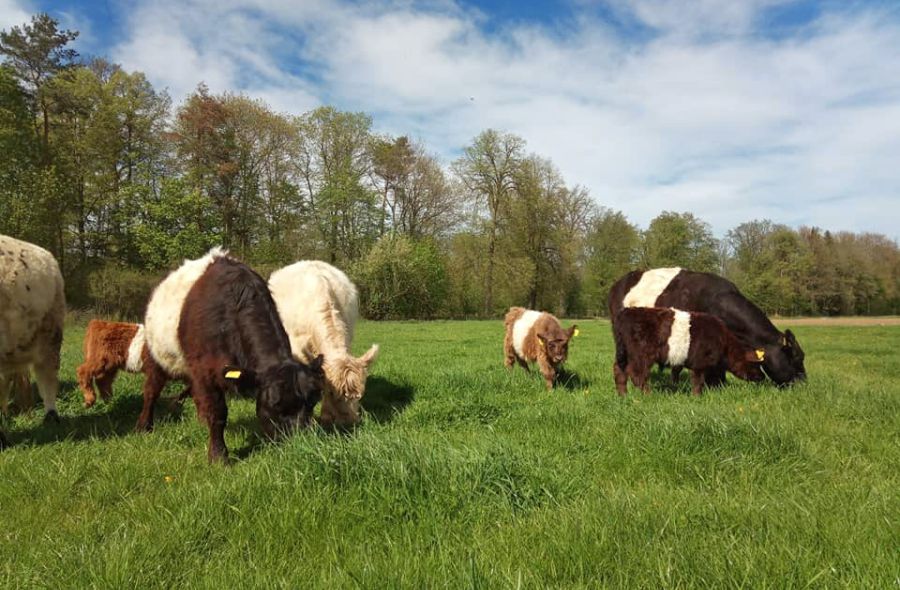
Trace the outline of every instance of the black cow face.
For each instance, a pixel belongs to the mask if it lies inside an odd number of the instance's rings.
[[[294,361],[287,362],[267,373],[257,398],[257,414],[264,432],[269,438],[274,438],[280,433],[292,431],[309,424],[315,406],[321,398],[325,380],[322,368],[323,358],[320,354],[308,365]]]
[[[804,362],[805,355],[791,330],[787,330],[777,344],[766,348],[766,360],[764,367],[766,374],[779,386],[789,385],[796,381],[804,381],[806,377]]]

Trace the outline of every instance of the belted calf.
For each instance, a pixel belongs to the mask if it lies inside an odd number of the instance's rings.
[[[202,258],[186,262],[158,285],[149,301],[144,325],[147,346],[151,357],[143,389],[144,407],[137,425],[138,430],[152,429],[154,404],[166,382],[174,377],[186,379],[201,419],[207,422],[209,430],[208,458],[210,462],[227,459],[224,430],[227,419],[226,391],[232,384],[242,391],[255,391],[257,415],[264,433],[271,438],[283,432],[307,425],[322,392],[324,380],[321,355],[306,365],[292,358],[289,341],[266,283],[257,273],[217,247]]]
[[[558,369],[567,359],[569,341],[578,332],[575,325],[564,331],[555,316],[545,312],[540,312],[519,307],[511,307],[505,317],[505,328],[504,351],[506,368],[512,367],[514,362],[518,362],[524,369],[529,370],[528,362],[537,362],[548,389],[552,388],[557,377]]]
[[[692,372],[692,392],[699,396],[704,385],[706,372],[713,369],[723,373],[726,369],[739,378],[751,381],[760,381],[765,378],[760,367],[765,358],[765,351],[744,346],[725,326],[722,320],[709,314],[664,308],[628,307],[618,312],[613,326],[616,349],[616,355],[613,368],[618,393],[623,396],[627,391],[627,381],[630,376],[633,385],[649,393],[648,378],[652,365],[656,363],[689,368]]]

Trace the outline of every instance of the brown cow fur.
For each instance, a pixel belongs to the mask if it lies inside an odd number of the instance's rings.
[[[522,346],[522,357],[516,352],[514,342],[514,325],[528,310],[521,307],[511,307],[504,318],[505,330],[504,347],[505,367],[511,368],[515,361],[527,371],[529,370],[529,362],[537,362],[548,389],[552,388],[558,375],[558,368],[566,361],[569,342],[576,330],[575,324],[567,330],[563,330],[557,318],[543,311],[528,331]]]
[[[615,381],[618,393],[623,396],[627,391],[627,382],[630,377],[633,384],[645,393],[649,392],[648,379],[651,367],[656,363],[669,364],[669,341],[676,312],[669,308],[650,308],[634,307],[621,309],[616,316],[614,324],[614,333],[616,348],[616,358],[613,365]],[[759,382],[765,378],[760,367],[762,360],[755,349],[742,344],[719,318],[706,313],[690,312],[689,345],[686,358],[683,365],[692,371],[692,393],[700,395],[705,383],[705,373],[711,369],[720,370],[723,374],[726,369],[741,379]]]
[[[84,361],[76,370],[79,386],[83,394],[85,407],[91,407],[96,401],[94,382],[103,400],[108,400],[112,395],[112,384],[119,370],[126,369],[129,347],[140,326],[138,324],[95,320],[90,320],[83,342]],[[141,358],[148,356],[145,346]]]

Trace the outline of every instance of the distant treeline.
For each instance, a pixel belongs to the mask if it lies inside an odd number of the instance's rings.
[[[497,317],[512,303],[569,315],[603,315],[608,287],[628,269],[675,265],[725,274],[768,312],[782,315],[895,314],[900,310],[900,254],[897,243],[879,234],[832,233],[818,228],[790,228],[764,220],[743,223],[716,240],[709,225],[690,213],[663,212],[641,231],[620,212],[597,206],[586,187],[568,185],[550,159],[529,152],[522,137],[489,129],[476,136],[457,160],[445,166],[425,146],[408,138],[375,135],[369,115],[322,107],[297,117],[274,112],[262,102],[240,94],[213,94],[203,85],[175,108],[166,92],[154,88],[141,72],[129,72],[101,58],[83,59],[68,46],[78,33],[63,30],[46,14],[0,35],[0,232],[45,246],[62,264],[70,305],[120,317],[139,317],[150,289],[166,270],[220,243],[264,273],[297,259],[320,258],[345,269],[360,286],[364,314],[373,318]]]

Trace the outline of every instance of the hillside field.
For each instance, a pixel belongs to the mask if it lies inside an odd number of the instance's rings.
[[[900,587],[900,326],[795,326],[807,356],[808,382],[787,390],[729,380],[729,385],[694,399],[685,373],[677,391],[668,386],[668,375],[655,375],[653,395],[616,396],[612,376],[612,340],[607,322],[583,319],[570,353],[568,382],[548,393],[538,373],[503,368],[501,321],[367,322],[360,324],[354,348],[359,355],[374,341],[382,346],[364,399],[368,419],[351,435],[334,435],[311,429],[276,445],[259,441],[253,400],[232,398],[226,439],[235,462],[230,469],[206,464],[206,428],[197,422],[192,402],[171,410],[163,399],[153,434],[131,433],[140,409],[140,376],[120,375],[112,401],[85,411],[74,382],[85,324],[72,322],[65,333],[59,425],[43,425],[41,410],[4,422],[14,446],[0,455],[0,588],[446,588]]]

